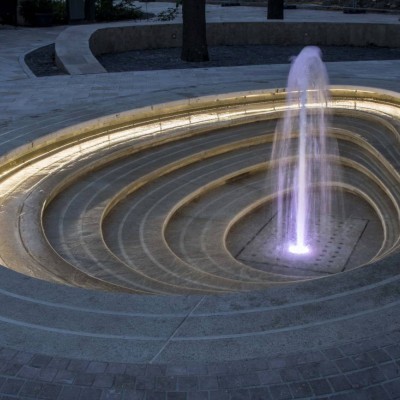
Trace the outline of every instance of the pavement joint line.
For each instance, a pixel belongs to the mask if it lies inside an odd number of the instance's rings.
[[[157,358],[162,354],[165,349],[173,339],[174,337],[187,320],[189,318],[190,318],[197,308],[198,308],[205,298],[205,296],[202,296],[197,303],[193,307],[187,315],[185,316],[166,341],[161,348],[154,356],[149,362],[149,364],[154,364]]]

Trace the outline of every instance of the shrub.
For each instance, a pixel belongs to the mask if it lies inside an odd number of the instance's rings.
[[[53,20],[55,24],[66,24],[67,22],[67,12],[66,1],[64,0],[52,0],[53,6]]]
[[[53,12],[53,0],[25,0],[21,2],[21,14],[28,23],[32,25],[35,23],[35,14],[40,13],[49,13]]]
[[[157,20],[162,21],[169,21],[173,20],[177,17],[178,13],[178,7],[174,7],[176,8],[168,8],[167,10],[160,12],[157,16]]]
[[[101,21],[110,21],[119,20],[134,19],[138,19],[143,17],[143,13],[139,7],[133,5],[133,0],[120,0],[116,2],[113,2],[109,0],[96,0],[96,20]]]

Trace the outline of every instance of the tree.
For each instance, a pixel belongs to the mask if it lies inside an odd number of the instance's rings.
[[[95,14],[97,13],[95,12],[96,6],[96,0],[85,0],[85,20],[90,21],[94,21],[96,16]]]
[[[206,0],[183,0],[182,5],[183,27],[183,37],[181,59],[190,62],[200,62],[209,61],[206,33],[206,19],[205,14],[206,4]]]
[[[284,0],[268,0],[267,17],[269,19],[283,19],[284,17]]]

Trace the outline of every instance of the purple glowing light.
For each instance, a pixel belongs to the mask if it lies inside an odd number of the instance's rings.
[[[289,248],[289,252],[296,255],[301,255],[308,254],[310,251],[310,247],[302,244],[290,244],[288,250]]]

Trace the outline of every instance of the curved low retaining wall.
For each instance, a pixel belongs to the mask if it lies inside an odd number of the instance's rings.
[[[311,45],[356,46],[399,47],[400,25],[380,23],[363,23],[295,22],[275,21],[273,22],[235,22],[211,23],[207,25],[208,45],[212,46],[223,45],[245,45],[249,44]],[[114,25],[80,26],[72,27],[61,33],[56,42],[56,61],[58,66],[71,74],[105,73],[106,71],[94,56],[107,53],[115,53],[135,50],[180,47],[182,40],[182,33],[181,24],[173,23],[164,23],[125,25],[119,23]]]
[[[212,23],[207,25],[207,40],[209,46],[228,45],[270,45],[274,44],[289,45],[315,45],[399,47],[398,37],[400,30],[400,25],[384,24],[338,23],[276,22],[228,22],[226,23]],[[89,43],[90,48],[94,55],[109,53],[115,53],[136,50],[161,48],[180,47],[182,39],[181,24],[162,24],[164,25],[129,26],[102,28],[95,31],[90,38]]]

